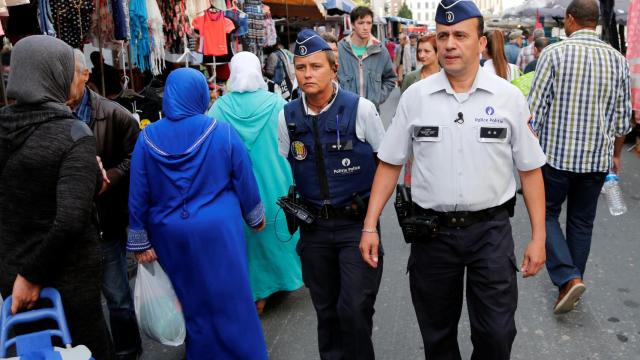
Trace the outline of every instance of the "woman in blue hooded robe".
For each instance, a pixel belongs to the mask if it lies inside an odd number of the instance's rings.
[[[227,124],[218,122],[204,115],[209,103],[209,92],[204,76],[195,70],[186,68],[174,71],[169,75],[164,93],[163,110],[166,117],[144,129],[140,135],[132,157],[131,170],[131,187],[129,199],[130,218],[128,248],[142,262],[158,260],[170,279],[183,309],[187,330],[186,347],[187,359],[267,359],[267,352],[260,322],[254,306],[249,280],[243,221],[256,230],[264,225],[264,210],[249,156],[238,134]]]

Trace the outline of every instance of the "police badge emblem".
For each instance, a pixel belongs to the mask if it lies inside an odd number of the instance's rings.
[[[307,156],[307,151],[306,147],[304,143],[300,141],[293,141],[291,145],[291,151],[294,158],[294,159],[299,160],[304,160]]]

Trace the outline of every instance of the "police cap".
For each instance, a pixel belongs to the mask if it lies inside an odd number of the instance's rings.
[[[294,50],[294,56],[304,57],[309,56],[318,52],[326,50],[331,50],[331,48],[328,44],[319,34],[312,30],[308,29],[304,29],[298,33],[298,34]]]
[[[482,15],[475,3],[471,0],[441,0],[437,8],[435,19],[436,22],[445,25],[452,25],[471,18],[482,17]]]

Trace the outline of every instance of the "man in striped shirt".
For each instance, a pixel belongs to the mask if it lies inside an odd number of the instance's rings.
[[[590,248],[593,224],[599,195],[607,172],[620,170],[620,153],[625,135],[631,130],[631,114],[628,63],[621,54],[599,38],[595,31],[600,16],[597,0],[573,0],[566,11],[565,30],[569,39],[549,46],[541,54],[529,99],[533,118],[530,123],[533,131],[539,135],[541,146],[547,156],[547,163],[543,168],[546,195],[547,269],[553,283],[559,287],[559,294],[553,313],[560,314],[571,311],[586,288],[582,281]],[[566,239],[563,233],[558,220],[562,205],[566,199],[567,203]]]

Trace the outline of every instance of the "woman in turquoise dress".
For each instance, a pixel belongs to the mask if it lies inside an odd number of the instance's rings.
[[[247,245],[251,287],[257,310],[261,313],[268,297],[276,292],[296,290],[302,286],[300,259],[295,250],[298,239],[298,232],[292,237],[288,231],[284,214],[276,204],[277,198],[286,195],[293,180],[290,167],[285,158],[278,154],[278,115],[285,105],[285,101],[276,94],[268,92],[261,73],[260,62],[254,54],[247,52],[240,52],[233,57],[230,64],[231,72],[229,84],[231,92],[218,99],[209,112],[209,116],[221,121],[229,123],[240,135],[249,152],[266,214],[266,229],[258,234],[246,227],[245,234]]]

